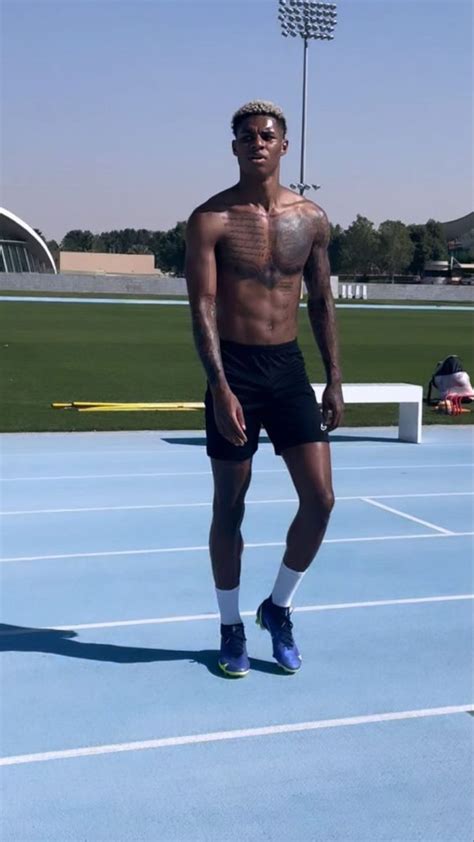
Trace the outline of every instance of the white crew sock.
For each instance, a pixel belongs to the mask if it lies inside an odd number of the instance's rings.
[[[235,588],[230,590],[223,590],[216,588],[216,593],[219,610],[221,618],[221,623],[225,625],[232,625],[241,623],[242,621],[239,610],[239,595],[240,585]]]
[[[295,571],[289,568],[282,562],[275,583],[271,596],[273,604],[282,607],[290,607],[294,595],[305,572]]]

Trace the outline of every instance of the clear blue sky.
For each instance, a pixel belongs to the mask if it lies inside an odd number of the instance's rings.
[[[284,108],[289,122],[290,150],[282,166],[282,183],[298,179],[302,42],[280,37],[275,0],[13,0],[3,0],[2,204],[58,241],[71,228],[89,228],[95,232],[125,227],[166,229],[187,216],[203,199],[237,181],[237,168],[230,151],[232,111],[251,98],[272,99]],[[310,45],[307,180],[324,185],[315,197],[334,221],[346,226],[361,212],[378,224],[385,218],[424,223],[430,216],[446,222],[472,210],[472,148],[471,113],[472,9],[470,0],[338,0],[339,21],[335,40]]]

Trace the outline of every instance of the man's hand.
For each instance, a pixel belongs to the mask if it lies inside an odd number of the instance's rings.
[[[243,446],[247,441],[245,421],[242,407],[237,398],[230,389],[221,390],[217,389],[213,391],[213,400],[214,414],[217,427],[222,436],[235,446]]]
[[[323,420],[329,432],[337,428],[341,424],[344,409],[344,405],[342,393],[342,388],[340,383],[327,384],[322,397],[322,410]]]

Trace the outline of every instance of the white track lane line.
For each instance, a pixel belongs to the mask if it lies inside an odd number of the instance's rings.
[[[239,739],[260,737],[344,727],[444,716],[472,712],[474,708],[474,703],[462,705],[373,714],[369,715],[283,724],[243,729],[212,732],[124,743],[108,744],[12,756],[0,757],[0,766],[18,766],[16,765],[119,753],[123,752],[148,750]]]
[[[184,615],[133,620],[127,620],[80,624],[71,623],[67,625],[55,626],[48,626],[44,628],[19,628],[15,630],[0,630],[0,637],[12,637],[28,635],[36,633],[46,633],[50,631],[78,631],[165,624],[214,620],[219,620],[219,613],[210,613],[206,614]],[[293,609],[294,613],[303,613],[333,611],[421,604],[439,603],[474,600],[474,594],[422,597],[349,603],[321,604],[297,607]],[[242,617],[255,617],[256,608],[252,610],[240,612]]]
[[[43,509],[0,511],[0,517],[26,515],[75,513],[115,511],[156,510],[174,508],[189,508],[212,507],[212,501],[205,502],[169,503],[91,507],[77,507],[54,509]],[[343,502],[361,500],[367,502],[371,500],[434,497],[469,496],[474,496],[474,491],[465,492],[436,492],[405,494],[337,496],[336,501]],[[297,503],[297,497],[287,498],[266,499],[258,500],[246,500],[246,505],[261,505]]]
[[[116,557],[132,555],[146,555],[167,553],[209,551],[208,545],[193,546],[135,549],[112,551],[87,552],[21,557],[8,557],[0,558],[0,564],[18,562],[31,561],[97,558],[102,557]],[[436,532],[407,535],[395,535],[325,539],[322,544],[333,544],[367,542],[399,540],[424,539],[463,537],[474,535],[473,531],[452,533],[442,533]],[[264,542],[252,543],[245,543],[245,548],[285,547],[285,542]]]
[[[447,535],[453,535],[452,531],[446,529],[425,520],[421,519],[399,510],[388,506],[376,500],[369,497],[363,497],[363,501],[371,505],[398,516],[405,519],[412,521],[421,525],[426,526],[440,533]]]
[[[103,474],[66,475],[46,476],[6,477],[0,477],[0,482],[18,482],[78,480],[92,480],[127,478],[165,477],[212,476],[212,472],[208,470],[202,471],[178,472],[153,472],[131,473]],[[332,466],[332,472],[347,471],[376,470],[414,470],[435,469],[470,468],[474,467],[474,463],[455,463],[454,464],[388,465]],[[255,469],[252,474],[271,474],[280,473],[289,474],[285,467],[277,469]]]

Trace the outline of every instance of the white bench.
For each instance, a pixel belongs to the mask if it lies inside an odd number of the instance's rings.
[[[383,403],[399,403],[399,440],[414,443],[420,443],[422,439],[422,410],[423,390],[421,386],[407,383],[345,383],[342,387],[344,402],[348,404]],[[326,384],[316,383],[312,385],[319,403]]]

